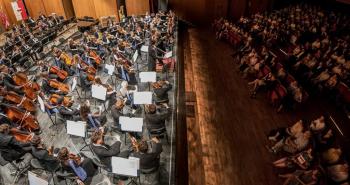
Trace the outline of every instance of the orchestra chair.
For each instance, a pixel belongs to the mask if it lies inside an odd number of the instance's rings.
[[[150,179],[151,174],[153,174],[157,176],[155,179],[157,179],[158,183],[156,184],[160,184],[160,172],[159,168],[161,167],[153,167],[155,168],[147,169],[140,169],[141,176],[142,175],[143,175],[146,182],[148,182]]]
[[[161,138],[165,138],[168,144],[170,144],[166,128],[165,124],[163,127],[156,129],[148,129],[149,137],[150,138],[154,137]]]
[[[53,176],[52,177],[53,182],[55,185],[58,184],[57,175],[56,177],[55,173],[60,167],[60,165],[58,165],[51,171],[48,170],[43,167],[38,159],[34,158],[32,159],[31,159],[30,163],[31,169],[41,171],[39,172],[45,171],[48,175],[49,173]]]
[[[55,127],[57,128],[57,119],[62,120],[60,121],[64,121],[64,119],[60,117],[59,116],[59,112],[52,112],[47,108],[45,106],[45,111],[47,114],[49,118],[52,123],[52,124],[49,128]],[[57,129],[55,130],[58,131]]]

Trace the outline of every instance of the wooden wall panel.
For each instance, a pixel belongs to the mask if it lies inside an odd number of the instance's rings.
[[[25,0],[25,3],[30,16],[35,19],[37,19],[41,13],[45,14],[46,16],[46,12],[43,2],[43,0]]]
[[[147,12],[150,12],[150,7],[149,0],[126,0],[126,6],[127,14],[128,16],[135,15],[143,15]]]
[[[95,8],[97,18],[104,16],[117,15],[118,15],[117,3],[116,0],[93,0],[93,1]]]
[[[42,1],[46,11],[46,15],[51,15],[52,13],[56,13],[57,15],[66,17],[64,9],[62,0],[44,0]]]
[[[63,5],[66,16],[67,19],[71,18],[75,16],[74,12],[73,3],[72,5],[72,0],[62,0]]]
[[[91,16],[89,17],[97,18],[94,4],[93,0],[72,0],[75,14],[76,17],[79,18],[86,16]]]

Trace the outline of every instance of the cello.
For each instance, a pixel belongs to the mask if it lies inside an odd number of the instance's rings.
[[[17,141],[27,143],[25,142],[30,142],[34,136],[34,133],[30,133],[23,131],[20,130],[16,128],[11,128],[9,134],[13,136],[14,136]]]
[[[24,96],[21,96],[16,93],[12,91],[6,92],[1,90],[0,95],[1,93],[4,97],[4,99],[17,105],[18,106],[22,107],[27,111],[34,113],[36,112],[36,108],[34,102],[32,100],[28,99]]]
[[[95,63],[98,65],[100,65],[102,61],[102,59],[100,57],[95,51],[91,50],[90,49],[89,56],[90,54],[90,58],[94,59]]]
[[[25,73],[21,72],[17,72],[13,77],[13,79],[16,85],[21,86],[22,86],[24,92],[26,96],[32,100],[35,100],[37,96],[36,91],[40,90],[40,86],[35,82],[30,82],[27,77]]]
[[[50,79],[48,82],[51,87],[59,90],[66,94],[68,94],[70,90],[69,86],[66,84],[59,82],[58,81],[54,79]]]
[[[66,71],[60,69],[56,66],[52,66],[50,69],[50,73],[52,73],[57,74],[58,78],[63,81],[67,78],[68,74]]]
[[[22,128],[30,132],[35,131],[39,131],[40,129],[39,123],[35,117],[27,111],[24,112],[18,108],[15,107],[10,105],[2,104],[6,107],[5,111],[8,118],[9,119],[20,126]]]

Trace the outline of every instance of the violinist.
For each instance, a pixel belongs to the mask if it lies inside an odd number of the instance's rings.
[[[19,142],[14,136],[10,135],[9,136],[10,130],[10,126],[7,124],[3,124],[1,125],[0,126],[0,151],[1,155],[6,161],[10,162],[15,161],[19,159],[23,159],[22,162],[23,163],[27,165],[29,165],[30,161],[33,157],[28,153],[31,149],[30,144],[28,141],[27,143]]]
[[[100,77],[95,77],[94,83],[97,85],[100,85],[106,88],[107,89],[107,93],[106,98],[107,99],[114,102],[116,100],[112,99],[115,97],[116,92],[111,85],[107,84],[103,84]]]
[[[119,117],[122,116],[131,116],[132,114],[132,109],[130,105],[126,105],[126,102],[124,100],[118,99],[115,104],[113,104],[111,108],[111,112],[114,123],[113,127],[115,127],[119,132],[121,129],[121,125],[119,123]]]
[[[140,170],[149,171],[147,172],[153,173],[159,170],[160,162],[160,155],[162,151],[162,145],[158,139],[154,137],[151,140],[151,149],[149,149],[148,143],[145,141],[141,141],[141,142],[136,145],[138,145],[134,152],[130,155],[132,156],[140,159]]]
[[[165,104],[157,109],[157,106],[153,104],[151,104],[146,106],[146,111],[145,118],[146,126],[149,132],[151,132],[154,130],[155,130],[166,127],[165,126],[166,120],[167,120],[170,114],[171,113],[170,108],[167,104]]]
[[[103,126],[107,121],[107,117],[105,113],[102,113],[102,106],[99,106],[99,111],[98,111],[94,113],[91,112],[90,104],[89,100],[86,100],[84,104],[80,106],[80,116],[82,120],[87,122],[90,127],[95,129],[102,128]]]
[[[53,156],[52,152],[53,152],[51,147],[51,149],[47,149],[45,145],[42,142],[41,138],[38,136],[34,136],[31,141],[32,146],[31,151],[32,154],[34,158],[38,159],[39,162],[41,166],[43,166],[44,169],[50,172],[54,172],[58,168],[59,164],[59,161]]]
[[[79,153],[78,155],[73,154],[69,152],[68,148],[64,147],[62,147],[59,152],[58,154],[58,158],[64,170],[68,172],[73,173],[77,176],[77,181],[78,185],[82,184],[87,185],[91,183],[93,177],[98,171],[98,166],[96,166],[91,158],[86,157],[83,153]]]
[[[101,161],[101,163],[105,165],[107,168],[111,170],[111,158],[114,157],[119,157],[128,158],[130,152],[128,150],[122,151],[120,151],[121,146],[121,142],[117,141],[111,145],[109,145],[105,144],[104,139],[104,132],[100,130],[97,130],[92,134],[91,139],[91,144],[90,144],[93,151]]]
[[[172,88],[172,85],[167,81],[158,81],[152,84],[154,96],[154,99],[157,104],[160,103],[168,103],[169,101],[168,94],[168,90],[169,92]]]

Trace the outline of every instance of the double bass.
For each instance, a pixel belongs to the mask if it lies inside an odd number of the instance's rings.
[[[48,82],[51,87],[59,90],[66,94],[68,94],[70,90],[69,86],[66,84],[59,82],[58,81],[54,79],[50,79]]]
[[[8,118],[9,119],[13,122],[17,124],[22,128],[30,132],[35,131],[39,131],[40,129],[39,123],[38,122],[36,118],[31,113],[27,111],[24,112],[16,107],[9,105],[4,106],[6,107],[5,112]]]

